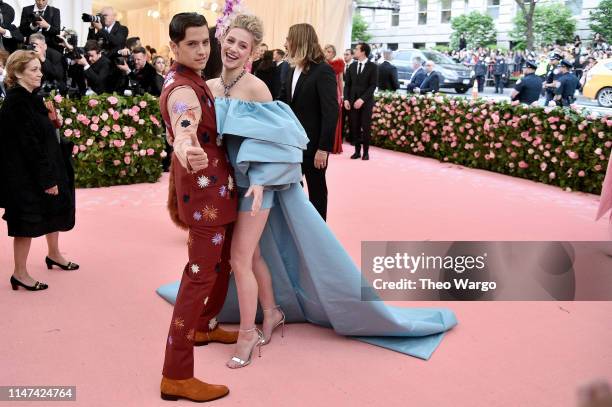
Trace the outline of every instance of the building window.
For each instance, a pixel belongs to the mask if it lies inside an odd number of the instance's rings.
[[[395,11],[394,9],[391,14],[391,26],[399,26],[399,11]]]
[[[572,12],[572,15],[580,15],[582,14],[583,4],[583,0],[565,0],[565,4],[568,9]]]
[[[398,50],[398,43],[388,43],[387,46],[388,49],[392,51],[394,51]]]
[[[487,0],[487,11],[488,15],[492,17],[493,19],[497,19],[499,17],[500,1],[501,0]]]
[[[426,45],[425,43],[413,43],[413,48],[418,49],[424,49]]]
[[[427,23],[427,0],[418,0],[418,25],[426,25]]]
[[[450,23],[451,17],[451,8],[452,0],[441,0],[441,23],[444,24]]]

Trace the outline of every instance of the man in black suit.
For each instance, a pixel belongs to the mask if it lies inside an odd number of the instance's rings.
[[[4,49],[10,53],[14,52],[23,41],[24,37],[19,30],[13,23],[15,16],[15,10],[9,5],[0,0],[0,50]]]
[[[54,49],[48,47],[45,41],[45,37],[40,33],[35,33],[30,36],[29,40],[30,44],[38,54],[42,66],[41,66],[43,74],[42,84],[64,92],[66,87],[65,80],[66,65],[65,65],[62,54]]]
[[[390,62],[392,58],[392,52],[386,49],[383,53],[384,62],[379,65],[378,70],[378,86],[379,90],[384,91],[395,91],[399,88],[399,84],[397,68],[393,65]]]
[[[280,49],[275,49],[273,52],[273,60],[277,67],[279,73],[279,77],[281,86],[285,81],[287,77],[289,70],[289,63],[285,59],[285,52]],[[275,100],[279,99],[280,94],[280,88],[279,90],[279,94],[272,95]]]
[[[425,94],[430,93],[435,93],[439,91],[439,76],[437,72],[435,72],[435,63],[430,60],[425,63],[425,68],[427,73],[425,78],[420,87],[414,89],[415,93]]]
[[[94,40],[90,40],[85,44],[86,58],[83,56],[75,62],[84,67],[84,73],[89,88],[97,94],[112,92],[114,87],[111,78],[114,74],[115,68],[109,59],[102,55],[98,42]]]
[[[113,8],[109,7],[105,7],[100,12],[100,14],[103,18],[104,26],[100,23],[92,22],[88,32],[87,40],[96,40],[99,44],[104,54],[109,58],[115,58],[119,50],[125,48],[129,30],[127,27],[121,25],[116,19],[116,14]]]
[[[357,61],[350,66],[347,72],[344,90],[344,107],[351,112],[349,122],[351,130],[351,137],[355,144],[355,152],[350,159],[362,158],[362,160],[369,160],[369,146],[371,134],[371,130],[372,110],[375,102],[373,96],[377,85],[378,69],[377,64],[369,61],[368,58],[370,54],[370,46],[364,42],[357,44],[354,50],[354,56]],[[363,157],[361,155],[361,144],[364,148]]]
[[[134,94],[141,94],[148,93],[155,96],[159,96],[161,93],[161,88],[158,88],[156,81],[156,72],[154,67],[146,61],[146,49],[142,47],[137,47],[132,52],[134,63],[134,70],[131,70],[126,62],[122,64],[117,64],[117,68],[127,77],[125,83],[125,89],[130,88]],[[132,82],[131,87],[129,82]]]
[[[407,86],[407,92],[412,93],[414,92],[414,89],[419,87],[427,76],[426,72],[422,65],[424,63],[420,57],[415,57],[412,61],[413,72],[409,83]]]
[[[35,0],[35,5],[27,6],[22,9],[21,19],[19,28],[24,37],[29,37],[31,34],[39,32],[44,35],[48,46],[61,52],[64,50],[60,46],[56,36],[60,34],[61,25],[60,10],[54,7],[48,5],[48,0]]]
[[[305,176],[308,189],[309,199],[324,220],[326,220],[328,195],[326,180],[326,170],[328,163],[328,154],[333,150],[335,131],[338,117],[337,84],[335,74],[332,68],[325,60],[324,54],[314,28],[308,24],[299,24],[291,27],[286,45],[290,57],[295,58],[297,50],[308,50],[306,57],[301,61],[296,61],[296,66],[290,69],[285,81],[282,85],[279,99],[289,105],[304,128],[309,139],[307,147],[303,154],[302,172]],[[302,31],[302,35],[295,35],[295,31]],[[306,41],[311,40],[310,44],[300,43]]]

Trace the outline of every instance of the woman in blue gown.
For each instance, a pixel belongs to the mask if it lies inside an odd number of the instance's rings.
[[[240,322],[240,333],[234,356],[228,363],[228,367],[235,368],[249,365],[254,348],[268,343],[275,328],[285,322],[309,322],[332,328],[339,334],[428,360],[445,333],[457,323],[452,311],[439,308],[402,308],[388,306],[375,298],[362,299],[362,287],[368,286],[361,273],[310,202],[300,185],[302,153],[307,147],[308,139],[304,130],[288,105],[281,102],[274,102],[264,83],[244,70],[247,60],[262,39],[261,21],[254,16],[238,15],[222,37],[221,52],[223,67],[221,78],[206,82],[216,97],[215,105],[219,143],[225,140],[229,158],[235,170],[236,185],[240,198],[240,213],[234,229],[231,252],[233,276],[225,305],[218,318],[222,322]],[[176,296],[177,282],[157,289],[159,294],[172,303]],[[263,332],[255,328],[256,315],[263,323]],[[257,311],[258,296],[263,313]]]

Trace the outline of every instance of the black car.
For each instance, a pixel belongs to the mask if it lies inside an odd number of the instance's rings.
[[[440,74],[440,88],[452,88],[458,93],[464,93],[473,86],[472,70],[454,61],[449,57],[437,51],[416,49],[397,50],[394,54],[394,58],[392,62],[397,68],[401,88],[405,88],[409,82],[413,72],[412,59],[419,56],[423,61],[431,60],[436,64],[435,71]]]

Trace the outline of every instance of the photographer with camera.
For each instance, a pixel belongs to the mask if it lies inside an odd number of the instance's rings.
[[[150,64],[147,61],[146,49],[142,47],[137,47],[132,52],[134,63],[134,70],[130,69],[130,68],[125,60],[117,62],[117,68],[127,77],[127,81],[123,80],[124,86],[124,90],[128,89],[132,91],[132,94],[137,94],[141,95],[147,93],[158,97],[161,93],[161,88],[157,86],[158,81],[156,79],[157,74],[155,68]]]
[[[0,50],[4,49],[10,54],[16,50],[19,44],[23,42],[24,38],[18,28],[13,23],[15,16],[15,10],[9,5],[0,0]]]
[[[87,40],[94,40],[98,42],[104,54],[109,58],[113,59],[118,50],[125,48],[128,34],[128,28],[116,21],[116,14],[113,8],[109,7],[104,7],[98,15],[82,14],[82,21],[92,23],[88,33]]]
[[[87,80],[88,87],[97,94],[108,92],[109,93],[113,91],[113,82],[112,78],[115,69],[111,62],[107,57],[103,55],[98,42],[94,40],[89,40],[85,45],[85,55],[76,60],[76,63],[83,66],[85,77]]]
[[[67,78],[66,79],[66,94],[70,97],[80,97],[85,95],[87,88],[83,68],[83,66],[76,63],[76,60],[80,59],[85,53],[84,48],[78,46],[78,36],[75,30],[64,28],[58,36],[60,45],[64,48],[63,61],[65,62]]]
[[[27,37],[34,33],[40,33],[44,35],[48,46],[61,52],[61,48],[56,37],[60,32],[61,25],[60,10],[54,7],[48,5],[48,0],[35,0],[35,5],[23,7],[19,29],[24,36]]]
[[[64,94],[66,86],[66,79],[65,75],[66,69],[65,62],[62,54],[54,49],[48,48],[44,35],[39,33],[35,33],[30,36],[29,42],[30,42],[29,48],[37,53],[42,66],[43,77],[41,83],[41,89],[43,96],[48,94],[55,89],[59,91]]]

